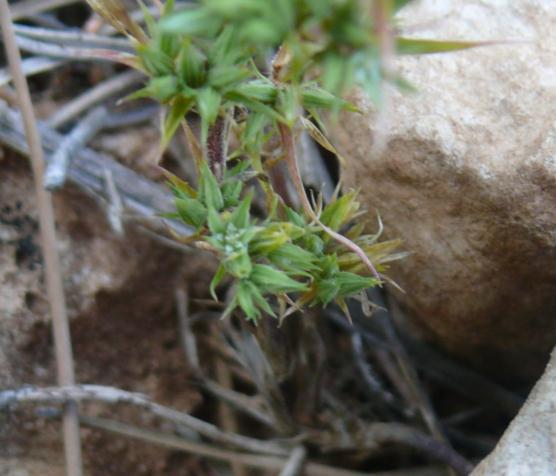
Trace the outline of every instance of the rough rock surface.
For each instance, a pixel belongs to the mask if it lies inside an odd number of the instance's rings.
[[[556,470],[556,352],[555,350],[545,372],[530,394],[527,401],[509,427],[494,450],[473,472],[471,476],[553,476]]]
[[[129,226],[125,238],[118,238],[110,229],[105,215],[97,204],[76,190],[64,190],[55,196],[59,247],[69,313],[78,382],[110,385],[145,393],[161,403],[187,411],[199,404],[200,395],[189,383],[174,308],[174,291],[179,279],[187,279],[187,272],[197,274],[196,282],[202,286],[207,263],[170,250]],[[29,385],[51,385],[55,383],[55,366],[48,309],[45,292],[32,180],[27,159],[6,151],[0,161],[0,389]],[[59,423],[37,419],[31,411],[23,413],[0,413],[0,475],[21,476],[62,475],[63,456]],[[87,475],[175,474],[174,469],[187,463],[166,450],[88,430],[82,430]],[[89,413],[112,417],[111,409],[88,407]],[[134,420],[138,415],[119,409],[117,416]]]
[[[402,238],[413,256],[394,266],[390,274],[408,293],[396,297],[413,322],[448,350],[491,370],[525,377],[540,374],[556,338],[556,108],[556,10],[552,2],[542,1],[424,0],[413,2],[403,13],[402,20],[410,37],[516,41],[456,53],[398,59],[399,71],[419,89],[414,95],[393,94],[390,119],[384,130],[390,140],[381,156],[371,156],[376,115],[368,100],[358,93],[355,99],[364,111],[363,115],[347,114],[332,131],[337,145],[348,161],[345,172],[346,184],[362,188],[363,203],[369,211],[379,210],[389,236]]]

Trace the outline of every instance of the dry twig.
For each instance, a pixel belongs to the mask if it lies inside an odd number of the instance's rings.
[[[7,0],[0,0],[0,21],[4,43],[22,113],[32,165],[35,185],[36,198],[38,207],[41,239],[45,270],[47,290],[53,324],[58,380],[61,385],[72,385],[75,381],[71,340],[57,247],[54,213],[50,194],[42,186],[44,163],[42,146],[28,86],[22,70],[21,59],[12,25],[10,10]],[[80,476],[82,472],[82,463],[77,404],[70,399],[65,402],[65,409],[63,422],[66,463],[66,470],[69,476]]]
[[[274,423],[272,418],[264,411],[260,409],[261,406],[256,397],[251,397],[222,386],[210,380],[206,379],[202,384],[203,388],[217,398],[225,402],[234,408],[262,424],[266,425],[269,428],[274,429]]]
[[[116,188],[126,209],[142,217],[149,228],[163,233],[167,232],[167,226],[186,236],[190,234],[191,230],[180,222],[169,220],[162,221],[156,217],[160,212],[169,212],[173,210],[173,198],[170,192],[161,186],[149,180],[112,159],[87,148],[83,148],[76,152],[75,160],[71,162],[68,171],[68,180],[96,198],[100,198],[105,203],[110,201],[106,189],[105,169],[108,169],[112,174]],[[29,154],[29,149],[25,137],[19,114],[0,102],[0,142],[9,145],[22,154]],[[39,123],[39,129],[41,133],[42,145],[46,153],[47,162],[58,147],[59,143],[63,140],[63,136],[50,128]]]
[[[181,287],[177,287],[175,293],[176,306],[179,322],[179,328],[181,339],[182,347],[184,351],[189,369],[199,376],[201,375],[200,360],[198,355],[196,338],[192,331],[190,322],[189,309],[189,297],[187,292]]]
[[[25,76],[30,76],[52,70],[64,63],[64,60],[57,60],[45,57],[39,57],[33,57],[22,60],[22,70]],[[0,69],[0,86],[7,84],[11,81],[12,77],[9,68]]]
[[[236,416],[226,401],[221,399],[218,406],[219,420],[221,425],[224,430],[229,431],[236,432],[238,427]],[[219,385],[221,385],[223,389],[231,389],[233,384],[230,372],[226,364],[222,359],[216,358],[215,361],[215,367],[216,379]],[[231,465],[232,472],[234,476],[247,476],[247,472],[245,466],[237,462],[232,462]]]
[[[458,475],[463,476],[470,474],[473,469],[473,465],[448,445],[429,436],[423,432],[406,425],[394,423],[372,423],[367,426],[363,440],[363,444],[356,444],[353,448],[363,452],[366,449],[373,451],[383,445],[389,443],[393,443],[405,445],[421,451],[440,462],[445,463],[456,471]]]
[[[80,418],[83,425],[120,435],[145,441],[162,446],[191,453],[196,455],[227,462],[236,462],[246,466],[268,471],[278,471],[283,468],[286,461],[285,457],[259,455],[226,450],[210,445],[196,442],[192,442],[176,436],[104,419],[85,416]],[[370,472],[363,473],[311,462],[307,462],[304,466],[302,475],[307,476],[446,476],[445,471],[437,467],[413,468],[405,470]]]
[[[99,61],[109,61],[119,63],[123,63],[132,58],[130,54],[109,49],[76,47],[61,45],[39,41],[29,38],[17,35],[16,40],[18,47],[27,52],[43,56],[64,59],[70,59],[82,61],[90,60]]]
[[[151,401],[141,394],[129,392],[112,387],[93,385],[76,385],[71,386],[40,388],[32,387],[0,392],[0,408],[9,406],[13,404],[26,402],[39,403],[59,403],[64,404],[70,401],[92,401],[113,404],[129,404],[142,409],[164,420],[187,427],[205,437],[217,442],[233,446],[248,451],[281,456],[289,454],[287,448],[274,442],[259,440],[241,435],[222,431],[213,425],[190,415],[158,404]]]
[[[123,206],[121,197],[117,190],[111,170],[105,169],[105,177],[107,193],[109,198],[109,203],[107,207],[107,215],[108,221],[113,232],[120,237],[125,236],[124,227],[122,222],[123,210]]]
[[[100,83],[86,91],[86,92],[67,103],[55,112],[47,121],[48,125],[54,129],[58,129],[68,124],[85,111],[90,108],[98,104],[127,90],[140,82],[143,77],[142,74],[136,71],[127,71]]]
[[[64,44],[72,44],[79,47],[86,48],[90,47],[114,49],[120,51],[133,52],[133,48],[128,39],[119,37],[114,38],[107,36],[85,33],[78,31],[69,31],[15,24],[14,28],[16,35],[29,38],[35,39],[40,41]]]
[[[292,452],[284,467],[278,476],[300,476],[303,472],[303,466],[305,462],[307,454],[306,449],[302,446],[297,446]]]
[[[90,111],[70,133],[66,135],[56,151],[51,158],[46,169],[43,182],[46,189],[52,191],[63,186],[66,180],[67,173],[71,158],[76,154],[77,150],[81,148],[99,132],[103,125],[107,111],[104,107],[99,107]]]
[[[363,340],[357,329],[354,329],[351,338],[356,364],[363,381],[371,396],[377,399],[388,407],[401,408],[400,402],[397,402],[397,398],[390,392],[386,390],[373,371],[370,364],[365,357],[363,347]]]

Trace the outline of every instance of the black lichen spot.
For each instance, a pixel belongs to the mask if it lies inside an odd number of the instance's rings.
[[[32,235],[27,235],[20,239],[17,243],[15,255],[16,265],[21,266],[26,263],[31,264],[31,262],[35,261],[39,253],[38,246],[34,243]]]
[[[36,294],[28,290],[25,294],[24,298],[27,309],[32,310],[36,302],[37,298]]]
[[[0,223],[8,226],[15,230],[18,236],[14,239],[9,240],[7,244],[15,245],[15,260],[18,267],[26,267],[30,270],[34,270],[41,264],[42,260],[41,254],[39,246],[35,242],[38,229],[38,224],[36,220],[27,214],[21,213],[22,204],[19,200],[14,206],[6,205],[0,208]]]

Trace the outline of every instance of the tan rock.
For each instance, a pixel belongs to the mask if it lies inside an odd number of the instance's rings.
[[[556,471],[556,350],[542,377],[533,389],[526,402],[503,436],[494,450],[474,471],[471,476],[553,476]]]
[[[339,147],[348,160],[344,175],[348,185],[361,187],[364,205],[372,212],[379,210],[389,236],[402,238],[413,256],[395,265],[390,274],[408,293],[396,297],[413,322],[449,350],[497,372],[524,376],[540,373],[556,340],[556,79],[556,8],[545,0],[500,1],[422,0],[408,6],[401,21],[414,37],[486,40],[521,40],[517,43],[500,44],[452,54],[399,58],[399,71],[419,89],[416,95],[393,94],[390,118],[384,131],[390,140],[381,156],[371,156],[376,116],[369,102],[361,94],[355,99],[364,110],[363,115],[346,114],[332,132]]]

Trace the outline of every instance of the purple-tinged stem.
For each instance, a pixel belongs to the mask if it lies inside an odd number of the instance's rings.
[[[356,254],[368,268],[376,279],[381,279],[380,275],[368,257],[358,245],[344,236],[336,232],[321,222],[313,209],[305,191],[298,165],[296,157],[295,148],[292,131],[286,124],[279,124],[279,129],[285,156],[286,163],[294,186],[300,198],[303,209],[307,215],[319,225],[331,238],[345,246]]]
[[[206,146],[207,152],[207,156],[210,169],[215,176],[218,182],[221,182],[223,178],[226,162],[226,150],[227,134],[226,119],[219,117],[214,124],[210,127]]]

